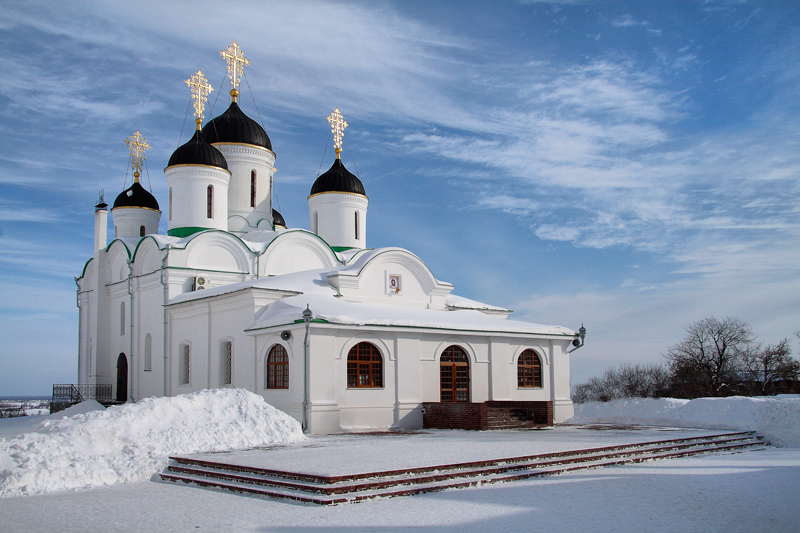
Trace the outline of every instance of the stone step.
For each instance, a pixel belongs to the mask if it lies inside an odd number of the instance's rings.
[[[343,490],[312,492],[309,487],[265,486],[245,479],[209,477],[202,473],[184,474],[162,473],[162,480],[190,483],[205,487],[247,494],[300,501],[310,503],[326,505],[383,497],[402,496],[455,488],[461,488],[558,474],[571,471],[627,464],[710,453],[729,452],[764,448],[764,442],[757,439],[730,444],[720,445],[693,446],[689,449],[665,452],[638,450],[627,454],[603,455],[592,457],[582,457],[580,462],[567,459],[538,465],[532,469],[527,467],[495,471],[491,469],[461,473],[457,475],[442,475],[422,477],[411,475],[405,479],[387,480],[370,483],[360,483],[355,486],[338,488]]]
[[[396,496],[529,478],[534,476],[551,475],[573,470],[615,465],[717,452],[730,452],[751,449],[762,449],[766,444],[762,438],[749,431],[700,437],[686,438],[537,455],[391,471],[376,472],[345,476],[324,476],[286,472],[176,457],[161,477],[165,481],[184,482],[228,491],[321,504],[333,504],[370,498]]]

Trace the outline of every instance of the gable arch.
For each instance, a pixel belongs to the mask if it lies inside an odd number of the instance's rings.
[[[538,345],[526,343],[516,347],[512,354],[511,360],[508,362],[513,365],[516,365],[520,356],[524,351],[529,349],[534,351],[539,357],[543,365],[550,365],[549,355],[549,351]]]
[[[109,246],[107,250],[107,278],[110,283],[117,282],[127,278],[128,270],[128,261],[130,257],[130,252],[127,246],[120,240],[114,240]]]
[[[161,268],[162,264],[162,255],[157,243],[152,237],[147,236],[140,241],[135,250],[133,256],[133,271],[134,275],[140,275],[150,273]]]
[[[238,237],[226,232],[215,230],[198,233],[186,246],[186,268],[249,273],[253,253]]]
[[[445,305],[445,296],[453,289],[452,285],[438,281],[430,270],[419,257],[406,250],[399,248],[389,248],[371,251],[354,257],[347,268],[328,275],[328,281],[346,300],[359,301],[377,301],[398,297],[396,304],[443,309]]]
[[[317,236],[304,230],[289,230],[281,233],[268,244],[259,261],[259,276],[280,275],[303,271],[330,268],[338,265],[339,261],[335,253],[326,242]]]

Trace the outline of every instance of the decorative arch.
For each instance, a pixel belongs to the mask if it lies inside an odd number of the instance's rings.
[[[240,239],[226,232],[213,230],[199,233],[186,245],[186,267],[189,268],[249,273],[250,269],[250,258],[252,253]]]
[[[107,249],[108,256],[107,261],[108,269],[107,273],[109,281],[113,282],[120,281],[127,278],[128,261],[131,256],[129,249],[122,241],[117,239],[110,244]]]
[[[439,360],[442,354],[446,348],[452,345],[455,345],[462,349],[467,355],[471,365],[477,363],[477,356],[474,349],[471,344],[467,342],[461,337],[454,336],[443,339],[436,348],[434,358],[435,360]]]
[[[333,267],[340,264],[335,253],[326,242],[317,236],[304,230],[288,230],[277,235],[267,246],[260,259],[260,276],[288,274],[295,272]]]
[[[347,360],[347,388],[382,388],[384,385],[383,368],[383,355],[380,350],[374,343],[363,341],[356,344],[349,350]]]
[[[161,268],[162,255],[157,242],[152,236],[145,236],[138,244],[133,253],[133,275],[141,275],[153,272]]]

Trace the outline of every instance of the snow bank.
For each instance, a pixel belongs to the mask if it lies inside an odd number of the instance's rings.
[[[38,424],[35,432],[27,433],[8,439],[0,439],[0,497],[39,494],[52,491],[147,480],[166,466],[169,455],[249,448],[271,444],[300,442],[305,438],[297,421],[266,403],[262,397],[241,389],[203,391],[170,398],[149,398],[135,403],[63,417],[54,416]]]
[[[692,400],[666,399],[627,399],[608,402],[589,402],[575,405],[575,415],[569,422],[578,424],[597,423],[631,424],[754,430],[766,437],[773,445],[785,447],[800,448],[800,397],[786,395],[779,397],[754,397],[703,398]]]

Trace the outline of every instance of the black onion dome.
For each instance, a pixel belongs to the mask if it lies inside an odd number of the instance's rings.
[[[229,142],[234,143],[244,143],[259,146],[272,150],[271,142],[264,128],[255,121],[246,116],[236,102],[232,102],[229,108],[221,115],[208,122],[203,129],[204,138],[209,143]]]
[[[138,182],[134,182],[132,186],[119,194],[113,204],[113,208],[122,207],[130,207],[147,208],[159,210],[159,206],[155,197],[149,192]]]
[[[354,193],[366,196],[364,186],[358,177],[348,171],[343,164],[340,159],[337,158],[331,168],[316,179],[311,189],[310,195],[327,192],[331,192]]]
[[[280,227],[287,228],[286,223],[283,217],[277,210],[273,209],[272,212],[273,219],[273,223],[275,227],[282,226]]]
[[[200,130],[197,130],[194,135],[188,142],[181,146],[174,152],[170,158],[167,166],[170,167],[176,165],[200,165],[217,167],[228,170],[227,163],[222,153],[205,140]]]

